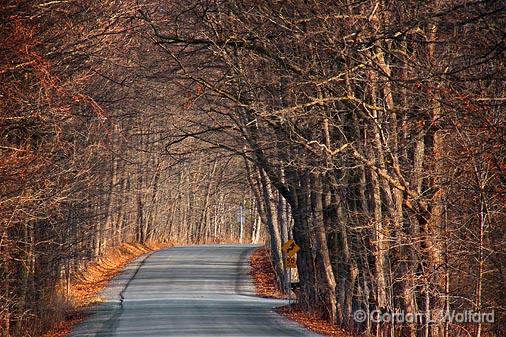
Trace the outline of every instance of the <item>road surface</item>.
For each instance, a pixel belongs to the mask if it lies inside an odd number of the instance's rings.
[[[264,337],[285,336],[317,336],[275,313],[272,308],[286,304],[286,301],[259,298],[255,296],[254,290],[249,274],[249,256],[256,246],[250,245],[204,245],[202,246],[176,247],[156,252],[129,265],[121,275],[112,281],[110,285],[104,292],[105,302],[97,308],[92,316],[77,327],[71,335],[73,337],[128,337],[158,337],[179,336],[186,337],[239,336]]]

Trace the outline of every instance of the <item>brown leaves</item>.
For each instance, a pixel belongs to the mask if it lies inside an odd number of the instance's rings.
[[[328,322],[322,319],[318,313],[314,312],[309,312],[305,311],[299,306],[296,304],[294,305],[281,307],[276,309],[277,312],[286,317],[297,322],[302,325],[311,330],[324,335],[338,337],[351,337],[352,335],[344,330],[340,329]]]
[[[256,289],[257,295],[261,297],[272,298],[285,299],[286,295],[277,286],[276,278],[274,270],[270,260],[270,254],[267,248],[263,247],[256,250],[252,255],[250,261],[251,269],[251,273]]]

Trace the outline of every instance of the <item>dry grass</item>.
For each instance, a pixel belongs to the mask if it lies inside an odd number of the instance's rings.
[[[80,273],[70,285],[68,296],[65,296],[69,304],[65,314],[65,319],[57,324],[53,329],[46,333],[43,337],[61,337],[68,336],[74,326],[86,318],[85,310],[92,304],[100,302],[99,292],[105,288],[110,280],[121,272],[127,264],[136,258],[150,252],[171,246],[169,243],[148,243],[144,244],[132,243],[126,243],[108,250],[102,257],[91,263]],[[63,297],[67,293],[66,288],[62,287],[60,291]]]

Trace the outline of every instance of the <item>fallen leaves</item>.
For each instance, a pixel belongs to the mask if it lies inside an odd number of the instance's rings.
[[[292,320],[297,322],[307,328],[313,331],[326,336],[339,337],[351,337],[352,335],[339,328],[325,320],[321,318],[319,313],[315,312],[308,312],[303,310],[297,303],[293,305],[285,306],[275,309],[278,313]]]
[[[257,296],[268,298],[285,299],[288,298],[277,285],[276,278],[270,257],[270,252],[265,246],[254,251],[250,259],[251,273],[256,289]]]

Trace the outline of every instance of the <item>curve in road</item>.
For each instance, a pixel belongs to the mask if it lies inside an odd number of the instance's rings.
[[[250,245],[203,245],[197,246],[179,247],[158,251],[129,265],[123,273],[112,282],[103,294],[106,301],[97,308],[92,316],[77,327],[70,336],[74,337],[164,337],[175,336],[188,337],[201,336],[205,337],[220,336],[266,337],[285,336],[319,336],[306,330],[299,325],[282,317],[273,311],[274,307],[285,305],[287,301],[261,298],[256,296],[249,273],[249,255],[258,246]]]

